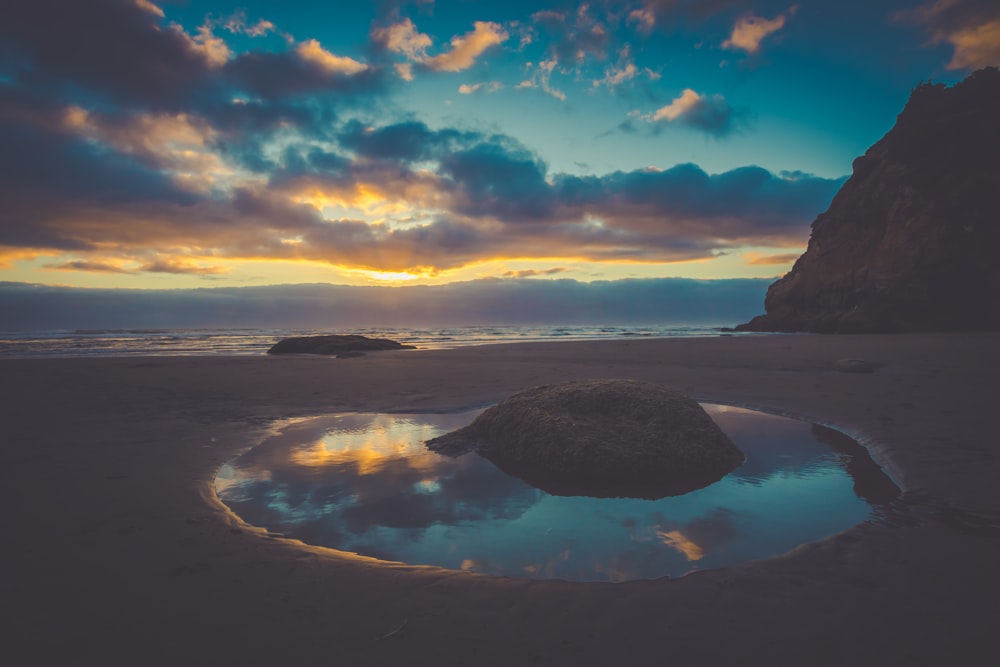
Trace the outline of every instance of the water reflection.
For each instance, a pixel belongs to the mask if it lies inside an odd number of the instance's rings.
[[[670,576],[772,556],[839,531],[867,519],[874,505],[890,502],[899,492],[857,443],[838,432],[815,425],[731,407],[704,406],[748,458],[744,465],[713,485],[685,495],[657,500],[552,496],[510,476],[475,454],[450,459],[425,450],[422,442],[471,422],[479,411],[442,415],[344,414],[299,422],[223,467],[215,483],[220,497],[248,522],[312,543],[388,560],[519,577],[614,581]]]

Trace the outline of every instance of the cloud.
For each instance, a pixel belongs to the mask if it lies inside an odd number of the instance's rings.
[[[647,7],[641,8],[630,11],[628,18],[628,23],[635,23],[641,32],[650,32],[656,24],[656,17],[653,11]]]
[[[488,49],[501,44],[509,39],[509,32],[497,22],[474,21],[473,30],[463,35],[453,37],[450,42],[450,50],[435,56],[428,56],[427,51],[433,46],[433,41],[428,35],[419,32],[411,19],[406,18],[401,21],[382,27],[372,29],[371,38],[374,44],[385,51],[402,55],[410,62],[393,64],[397,74],[405,80],[413,80],[413,63],[434,71],[456,72],[471,68]]]
[[[440,173],[451,181],[452,191],[451,209],[464,215],[497,217],[510,221],[537,219],[551,215],[555,194],[545,179],[545,166],[536,156],[516,145],[504,146],[498,142],[481,143],[443,156],[441,160]]]
[[[727,12],[730,8],[747,4],[746,0],[641,0],[640,7],[629,12],[626,19],[628,23],[636,25],[640,32],[649,33],[656,26],[667,28],[683,22],[692,23],[700,23],[717,15]]]
[[[497,92],[503,88],[503,84],[498,81],[491,81],[489,82],[480,82],[473,84],[464,84],[460,85],[458,90],[460,94],[469,95],[480,92],[487,93],[492,93]]]
[[[99,261],[85,261],[80,260],[58,263],[44,264],[43,268],[56,270],[92,272],[95,273],[107,273],[128,274],[135,273],[115,263]]]
[[[432,70],[452,72],[461,71],[472,67],[480,56],[491,47],[501,44],[509,38],[509,34],[500,24],[492,22],[476,21],[473,30],[462,36],[453,37],[451,41],[451,50],[442,54],[426,59],[423,63]]]
[[[225,20],[222,24],[227,31],[234,34],[241,34],[253,37],[262,37],[272,33],[279,32],[275,24],[270,21],[263,19],[259,19],[257,23],[252,25],[248,24],[245,11],[237,11]],[[288,39],[291,37],[283,35]]]
[[[592,82],[594,89],[603,86],[613,90],[642,74],[646,75],[650,80],[658,80],[662,75],[647,68],[638,69],[632,60],[630,47],[627,43],[619,52],[617,64],[607,67],[603,78]]]
[[[314,40],[308,40],[289,52],[248,52],[240,54],[226,65],[224,73],[228,80],[250,95],[268,101],[297,97],[323,95],[328,96],[330,105],[336,101],[343,104],[362,95],[376,92],[383,85],[384,76],[382,71],[346,57],[337,56],[326,51]]]
[[[646,324],[683,323],[730,324],[747,320],[759,311],[770,280],[757,279],[704,281],[679,279],[664,279],[581,282],[563,279],[482,280],[431,287],[355,287],[324,285],[296,285],[265,287],[148,290],[62,288],[18,283],[0,283],[0,330],[86,329],[172,327],[323,327],[486,325],[577,324]]]
[[[738,123],[743,119],[744,113],[732,108],[721,95],[702,95],[691,89],[686,89],[669,104],[644,117],[648,121],[654,122],[673,123],[690,127],[717,137],[723,137],[732,133]]]
[[[339,74],[351,76],[367,70],[368,66],[349,57],[335,55],[324,49],[316,39],[308,39],[299,44],[296,48],[297,55],[305,61],[315,65],[327,72],[335,75]]]
[[[763,40],[784,27],[787,21],[797,10],[799,6],[795,5],[772,19],[767,19],[753,15],[741,17],[736,23],[729,38],[722,43],[723,48],[735,50],[742,50],[750,54],[758,53]]]
[[[451,129],[435,131],[422,122],[412,121],[385,126],[378,128],[364,125],[356,121],[347,122],[337,136],[341,145],[354,151],[356,155],[367,158],[395,159],[410,162],[422,161],[438,157],[445,150],[459,142],[478,136]]]
[[[946,40],[954,46],[955,52],[948,65],[948,69],[972,69],[1000,64],[1000,19],[981,25],[957,31],[947,36]]]
[[[134,0],[134,4],[141,9],[150,13],[160,18],[165,18],[165,14],[161,8],[148,0]]]
[[[583,3],[578,7],[577,11],[571,14],[547,10],[539,11],[532,15],[532,19],[549,37],[549,50],[551,58],[561,63],[581,63],[589,57],[604,59],[612,36],[607,26],[592,15],[588,3]]]
[[[541,276],[555,275],[567,271],[568,269],[564,267],[555,267],[550,269],[538,270],[533,269],[519,270],[510,270],[503,273],[500,277],[507,278],[511,278],[522,279]]]
[[[800,254],[796,253],[792,253],[768,255],[761,255],[757,253],[748,253],[746,256],[747,263],[751,265],[783,265],[791,263],[795,261],[799,258]]]
[[[634,63],[628,62],[621,66],[608,68],[603,79],[593,81],[593,86],[596,88],[601,86],[605,86],[609,88],[614,88],[634,78],[638,74],[638,70]]]
[[[16,49],[22,62],[29,64],[18,77],[36,87],[46,86],[58,88],[82,85],[93,93],[108,96],[119,102],[152,105],[172,105],[202,84],[228,57],[226,47],[205,27],[192,37],[177,25],[162,27],[163,11],[153,3],[130,0],[93,0],[89,2],[66,0],[39,0],[19,3],[5,11],[0,26],[0,39]]]
[[[196,191],[206,191],[218,186],[233,175],[234,168],[228,165],[214,151],[212,146],[217,133],[209,124],[200,118],[181,113],[146,113],[129,115],[92,113],[77,106],[65,108],[63,124],[66,129],[82,137],[114,147],[120,153],[134,156],[150,167],[170,176],[179,187]]]
[[[565,93],[555,88],[551,84],[551,76],[558,64],[556,59],[540,61],[536,66],[531,63],[527,63],[527,67],[531,72],[531,77],[520,82],[516,87],[518,89],[538,89],[555,98],[561,101],[565,101],[566,97]]]
[[[137,266],[127,266],[120,261],[82,260],[45,264],[43,268],[57,270],[78,272],[109,273],[133,275],[141,273],[158,273],[214,276],[227,272],[224,267],[202,266],[194,263],[176,259],[154,259]]]
[[[915,9],[900,11],[894,15],[895,20],[925,24],[931,36],[931,44],[948,43],[954,50],[947,67],[952,70],[971,69],[1000,65],[1000,6],[988,0],[936,0]]]
[[[421,62],[426,59],[426,52],[432,45],[432,40],[428,35],[418,32],[411,19],[406,18],[402,21],[388,26],[373,29],[371,35],[374,42],[388,51],[401,54],[413,61]]]
[[[211,69],[220,68],[228,62],[232,54],[225,41],[214,35],[211,26],[207,24],[202,24],[193,37],[188,35],[180,26],[175,25],[171,27],[187,44],[187,48],[192,52],[200,55]]]
[[[213,266],[226,259],[304,261],[370,270],[433,273],[500,258],[563,258],[657,262],[707,258],[745,245],[796,246],[808,236],[808,221],[828,203],[839,182],[797,174],[785,177],[753,167],[710,176],[693,165],[583,177],[549,173],[541,159],[509,137],[446,128],[434,130],[417,121],[377,127],[349,121],[318,143],[289,144],[262,175],[248,173],[213,152],[222,131],[201,118],[165,113],[107,115],[8,96],[0,98],[0,196],[6,204],[0,215],[0,253],[7,255],[28,252],[57,258],[51,263],[98,262],[132,269],[148,264],[149,248],[156,248],[160,260],[184,268]]]
[[[54,269],[213,274],[238,261],[308,262],[348,270],[404,271],[432,274],[488,261],[523,259],[661,262],[711,258],[750,245],[797,248],[808,234],[808,223],[828,202],[838,182],[799,174],[793,178],[752,168],[711,175],[691,165],[580,177],[552,172],[538,155],[503,133],[426,125],[416,121],[372,123],[383,111],[375,102],[394,76],[376,51],[370,64],[328,50],[316,40],[282,40],[270,23],[248,24],[242,16],[209,20],[188,35],[153,4],[122,0],[95,0],[91,3],[40,1],[19,4],[0,28],[5,45],[24,67],[0,83],[0,252],[3,261],[31,258]],[[397,21],[379,33],[384,53],[398,53],[416,68],[463,68],[478,62],[486,48],[503,43],[507,28],[481,22],[436,57],[411,23]],[[660,122],[682,123],[722,137],[739,117],[721,98],[696,94],[665,107]],[[585,8],[567,18],[572,28],[563,43],[589,44],[588,59],[606,47],[578,36],[599,23]],[[213,41],[223,36],[269,34],[267,50],[222,51]],[[523,85],[565,98],[549,81],[559,62],[551,51]],[[640,75],[629,69],[630,51],[622,46],[602,85],[618,85]],[[64,7],[77,32],[49,19]],[[494,81],[466,84],[469,93],[491,91]],[[104,48],[113,36],[131,58]],[[76,59],[56,37],[79,49]],[[540,14],[539,24],[555,20]]]

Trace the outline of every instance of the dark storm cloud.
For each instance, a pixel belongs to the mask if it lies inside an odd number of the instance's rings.
[[[222,155],[249,170],[260,173],[269,172],[281,166],[281,160],[267,149],[276,134],[295,131],[303,142],[330,139],[339,123],[340,106],[332,103],[319,103],[314,100],[264,99],[210,99],[199,102],[198,110],[201,115],[216,131],[211,145]]]
[[[595,324],[605,322],[634,325],[672,322],[725,324],[745,321],[759,312],[769,280],[714,280],[654,279],[582,283],[571,280],[505,280],[493,279],[429,287],[360,287],[313,285],[177,290],[125,290],[64,288],[0,282],[0,331],[92,328],[211,327],[272,326],[276,321],[287,327],[334,327],[523,324]]]
[[[238,56],[225,65],[223,72],[227,80],[233,83],[241,90],[267,100],[272,100],[293,97],[322,95],[339,97],[345,95],[361,96],[375,93],[387,82],[383,70],[369,67],[360,70],[327,68],[316,62],[302,57],[298,51],[277,53],[249,52]]]
[[[206,50],[180,29],[163,25],[163,17],[131,0],[32,0],[6,3],[0,22],[0,38],[18,52],[23,66],[17,73],[18,79],[30,85],[74,89],[83,88],[91,94],[98,93],[121,102],[173,106],[179,98],[186,95],[212,71],[212,60]]]
[[[449,129],[434,131],[422,122],[412,121],[376,128],[371,128],[356,120],[347,123],[338,136],[340,144],[360,157],[399,160],[409,162],[417,162],[436,158],[450,147],[460,142],[466,142],[476,138],[480,135]]]
[[[306,40],[280,52],[247,52],[234,56],[224,41],[212,32],[216,25],[208,21],[190,34],[169,19],[156,5],[127,0],[31,0],[5,10],[0,25],[0,38],[8,53],[5,61],[21,85],[51,90],[53,95],[93,101],[102,97],[116,103],[147,108],[212,112],[247,122],[268,123],[278,109],[257,102],[255,108],[231,109],[224,115],[219,104],[243,93],[268,101],[322,95],[330,106],[341,106],[351,100],[376,94],[387,82],[382,70],[326,51],[315,40]],[[284,117],[299,115],[284,107],[279,114]]]
[[[562,205],[606,218],[624,229],[666,232],[688,237],[692,240],[713,238],[744,239],[752,237],[780,236],[794,229],[803,230],[810,219],[828,203],[843,180],[812,177],[783,178],[758,167],[746,167],[711,176],[694,164],[683,164],[663,171],[641,170],[589,177],[559,176],[554,181]]]
[[[474,216],[488,215],[509,221],[546,218],[553,216],[555,203],[554,192],[545,179],[546,167],[536,156],[518,147],[506,147],[501,144],[484,142],[445,156],[441,159],[440,173],[451,179],[456,188],[454,207],[457,212]]]

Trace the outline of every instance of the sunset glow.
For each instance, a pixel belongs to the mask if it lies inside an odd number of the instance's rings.
[[[766,0],[711,5],[634,0],[582,3],[474,3],[431,0],[294,8],[265,0],[236,4],[215,0],[160,4],[149,0],[41,1],[19,4],[0,24],[0,136],[4,212],[0,221],[0,281],[86,287],[151,288],[264,285],[306,282],[442,284],[453,280],[560,278],[587,282],[635,277],[744,278],[781,276],[805,247],[811,221],[827,207],[858,156],[890,126],[914,85],[929,78],[950,82],[1000,59],[1000,9],[971,0],[795,3]]]

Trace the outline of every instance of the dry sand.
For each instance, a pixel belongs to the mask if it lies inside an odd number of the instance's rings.
[[[951,665],[990,664],[1000,620],[1000,440],[996,433],[1000,334],[880,336],[784,336],[509,345],[441,351],[386,352],[355,359],[238,357],[0,360],[4,534],[0,631],[6,656],[21,656],[15,664],[190,665],[613,665]],[[759,408],[835,426],[859,438],[906,492],[891,520],[865,524],[781,557],[677,579],[613,584],[526,581],[382,563],[274,537],[245,525],[214,497],[212,479],[220,464],[265,437],[273,420],[338,411],[445,410],[483,404],[533,384],[605,376],[665,382],[700,398]],[[881,364],[874,373],[840,373],[836,361],[855,357]]]

